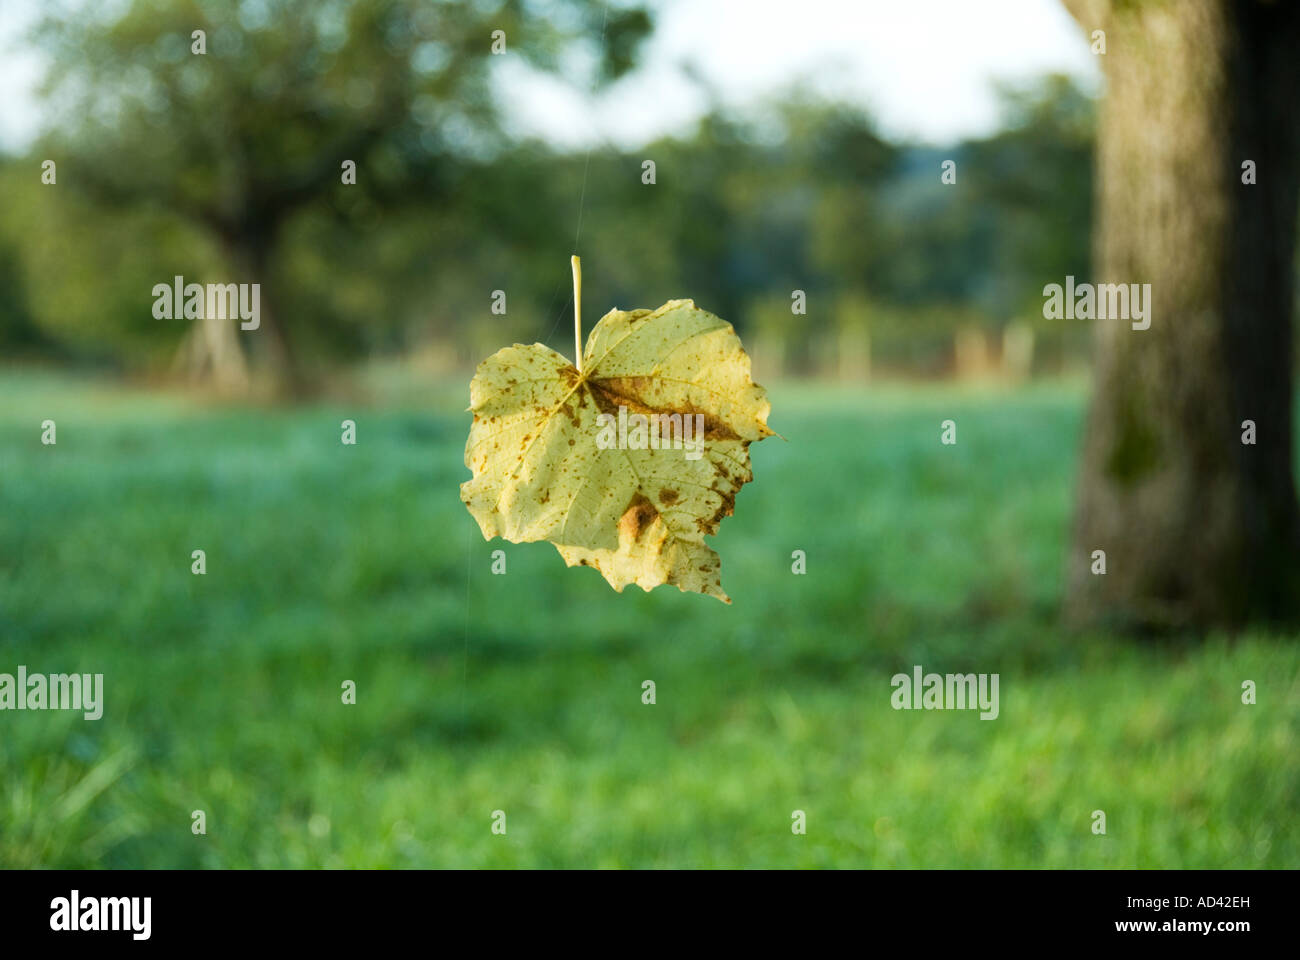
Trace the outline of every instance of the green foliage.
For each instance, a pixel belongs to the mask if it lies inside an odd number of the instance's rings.
[[[19,310],[27,314],[40,333],[74,357],[92,360],[124,360],[143,366],[167,364],[188,328],[185,320],[159,321],[152,316],[152,285],[171,282],[173,275],[206,276],[221,262],[213,245],[199,228],[155,205],[130,206],[108,214],[80,192],[64,187],[67,178],[76,176],[76,166],[60,161],[58,185],[41,186],[38,163],[15,161],[0,167],[0,179],[10,203],[10,215],[0,226],[0,247],[10,251],[9,269],[23,279],[14,292],[22,296],[22,302],[0,316],[0,328],[8,327]]]
[[[1042,318],[1042,285],[1051,282],[1062,283],[1064,276],[1089,277],[1093,187],[1094,103],[1065,76],[1049,76],[1033,86],[1002,88],[1006,124],[1002,133],[970,146],[967,191],[982,200],[989,225],[986,270],[987,284],[981,298],[985,306],[1006,316],[1016,315],[1039,325],[1049,323]]]
[[[1063,632],[1055,619],[1083,397],[1074,388],[1022,391],[772,389],[781,440],[754,447],[755,475],[716,543],[728,559],[732,608],[669,591],[613,593],[595,571],[564,570],[550,545],[484,544],[458,497],[465,426],[463,383],[414,380],[394,398],[399,370],[375,376],[384,404],[252,413],[14,373],[0,381],[0,648],[5,666],[105,673],[105,718],[93,723],[65,714],[7,713],[0,753],[0,863],[7,867],[588,866],[1300,867],[1300,839],[1288,828],[1300,786],[1300,645],[1265,632],[1168,648]],[[916,663],[937,671],[1000,672],[1001,716],[993,722],[963,712],[905,713],[889,708],[889,676]],[[35,425],[48,416],[59,421],[58,447],[41,447]],[[960,421],[958,446],[937,443],[941,419]],[[339,420],[358,419],[358,446],[339,445]],[[1240,680],[1259,683],[1259,705],[1240,704]],[[808,812],[808,836],[790,835],[791,810]],[[208,575],[191,576],[189,554],[206,548]],[[808,550],[808,575],[789,572],[793,549]],[[507,549],[507,575],[488,572],[494,548]],[[1090,834],[1092,810],[1107,811],[1108,836]],[[190,835],[192,810],[207,812],[208,836]],[[507,810],[508,835],[491,836],[489,816]],[[341,705],[340,684],[357,681],[357,705]],[[640,703],[643,680],[657,682],[657,705]]]

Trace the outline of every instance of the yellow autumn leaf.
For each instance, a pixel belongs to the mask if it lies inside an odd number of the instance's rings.
[[[594,566],[617,591],[632,582],[647,590],[665,583],[730,602],[720,584],[718,556],[704,541],[733,510],[736,493],[751,478],[748,444],[774,434],[765,424],[770,408],[764,389],[751,382],[750,361],[731,325],[685,300],[673,300],[655,310],[611,311],[591,330],[579,368],[545,344],[515,345],[499,351],[479,366],[471,385],[472,425],[464,458],[474,477],[460,486],[462,498],[487,540],[499,535],[512,542],[550,541],[569,565]]]

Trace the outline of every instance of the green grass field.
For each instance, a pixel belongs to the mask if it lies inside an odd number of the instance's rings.
[[[49,711],[0,712],[0,867],[687,867],[691,866],[992,867],[1300,867],[1300,642],[1262,632],[1159,645],[1064,631],[1057,617],[1083,394],[1075,388],[1040,386],[1016,392],[956,387],[774,387],[772,425],[786,437],[753,447],[754,475],[715,541],[732,607],[669,588],[616,595],[593,569],[566,569],[551,545],[485,543],[459,500],[467,381],[402,392],[394,401],[266,411],[129,391],[51,376],[11,372],[0,375],[0,671],[104,673],[104,718]],[[890,677],[917,664],[932,672],[1000,673],[1000,715],[892,710]],[[358,445],[341,446],[339,422],[357,419]],[[958,445],[939,445],[942,419],[958,421]],[[57,446],[40,445],[40,422],[57,420]],[[192,576],[190,553],[206,550],[207,575]],[[1258,704],[1241,704],[1241,681],[1258,683]],[[508,554],[507,575],[489,572],[495,548]],[[790,573],[794,549],[807,551],[807,575]],[[807,835],[791,834],[791,811],[806,811]],[[506,811],[507,835],[492,835],[492,811]],[[191,834],[193,810],[206,812],[207,835]],[[357,704],[341,703],[342,681],[356,681]],[[1106,811],[1107,835],[1092,834],[1093,810]],[[645,679],[657,683],[657,704],[640,702]]]

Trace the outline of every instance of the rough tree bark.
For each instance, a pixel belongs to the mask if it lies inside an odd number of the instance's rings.
[[[1097,320],[1093,402],[1086,427],[1069,573],[1068,610],[1076,621],[1104,621],[1145,628],[1196,628],[1260,618],[1294,620],[1300,610],[1300,521],[1293,472],[1293,301],[1300,156],[1300,3],[1249,0],[1065,0],[1084,31],[1105,30],[1107,52],[1100,57],[1108,85],[1100,115],[1097,169],[1099,206],[1094,244],[1099,283],[1151,283],[1150,329],[1134,330],[1126,319]],[[1106,551],[1106,575],[1092,573],[1092,551]],[[1256,423],[1256,445],[1241,442],[1245,420]],[[1257,183],[1243,184],[1243,162],[1255,162]]]

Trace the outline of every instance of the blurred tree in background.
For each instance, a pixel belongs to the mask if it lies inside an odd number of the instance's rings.
[[[567,43],[601,29],[600,9],[577,1],[555,5],[550,19],[535,14],[524,1],[427,3],[416,0],[251,0],[201,3],[196,0],[135,0],[120,17],[106,22],[91,9],[46,19],[37,33],[52,62],[46,91],[55,126],[40,153],[60,158],[66,183],[117,216],[152,210],[184,219],[193,272],[211,273],[239,282],[261,282],[261,332],[255,339],[274,378],[293,390],[303,385],[299,341],[321,341],[338,349],[357,345],[359,325],[389,326],[395,301],[365,279],[369,273],[405,289],[434,251],[402,211],[438,216],[461,187],[467,164],[504,146],[489,82],[493,30],[504,31],[506,47],[542,67],[555,68]],[[640,8],[616,8],[609,17],[598,79],[611,79],[627,69],[650,21]],[[196,324],[190,351],[199,362],[240,363],[233,324]],[[100,324],[95,310],[63,311],[61,319]],[[344,161],[356,163],[356,186],[341,182]],[[152,267],[160,283],[172,276],[162,255]],[[145,257],[177,248],[166,243],[136,248]],[[131,328],[140,308],[114,312]],[[239,369],[217,368],[218,378],[241,378]],[[202,56],[191,36],[204,30]]]

